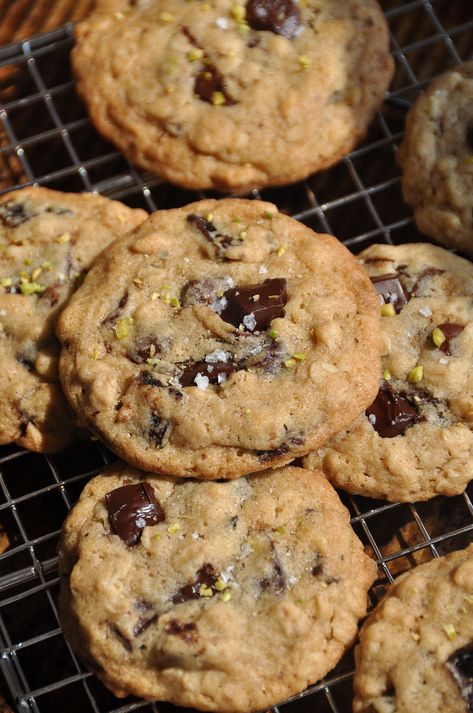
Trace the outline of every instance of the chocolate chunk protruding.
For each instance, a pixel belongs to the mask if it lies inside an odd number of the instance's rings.
[[[165,520],[165,515],[160,503],[156,500],[153,489],[148,483],[140,483],[120,487],[110,492],[105,495],[107,510],[111,527],[114,533],[118,535],[129,548],[139,544],[144,527],[157,524]]]
[[[179,378],[180,385],[184,387],[195,386],[195,380],[198,374],[205,376],[209,379],[209,384],[218,384],[225,380],[228,375],[236,371],[235,363],[229,362],[218,362],[208,363],[203,360],[198,362],[190,362],[186,364]],[[225,374],[225,379],[219,378],[219,374]]]
[[[8,201],[0,205],[0,221],[6,228],[15,228],[32,218],[35,214],[27,211],[23,203],[12,201]]]
[[[300,12],[296,4],[291,0],[248,0],[246,7],[246,19],[251,28],[257,30],[266,30],[283,36],[289,39],[296,35],[300,26]]]
[[[200,596],[200,589],[203,584],[206,588],[211,588],[218,581],[218,576],[212,565],[208,563],[206,563],[197,571],[195,581],[181,587],[173,597],[172,602],[176,604],[194,599],[198,599]]]
[[[224,99],[220,103],[226,106],[231,106],[235,104],[234,100],[226,90],[225,83],[223,76],[216,67],[207,61],[195,78],[194,89],[195,94],[203,101],[213,104],[217,104],[215,97],[217,93]]]
[[[454,652],[447,660],[445,664],[447,668],[451,673],[458,687],[463,698],[466,702],[468,707],[468,713],[473,713],[473,643],[472,643]]]
[[[365,412],[365,413],[373,427],[380,436],[384,438],[392,438],[405,433],[405,431],[416,423],[419,417],[418,411],[415,407],[409,400],[399,393],[395,392],[389,385],[385,384],[379,389],[378,394],[374,402]]]
[[[408,296],[402,286],[397,273],[393,273],[370,278],[381,300],[381,304],[393,304],[397,314],[409,300]]]
[[[222,319],[238,328],[242,325],[247,331],[260,331],[268,328],[272,320],[284,316],[284,308],[287,301],[286,282],[285,278],[266,279],[262,284],[257,285],[237,286],[224,292],[224,296],[227,301],[227,305],[220,315]]]
[[[443,323],[438,325],[438,329],[440,329],[444,336],[445,340],[439,347],[440,350],[445,353],[450,354],[450,341],[459,335],[463,330],[465,325],[460,324],[456,323]]]

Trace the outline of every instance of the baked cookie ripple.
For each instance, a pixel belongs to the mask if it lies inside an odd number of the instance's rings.
[[[283,2],[218,0],[183,2],[176,0],[113,1],[98,3],[97,12],[76,27],[76,45],[72,57],[80,93],[98,130],[140,167],[156,172],[175,183],[194,189],[213,188],[229,192],[293,182],[336,162],[363,137],[393,73],[393,62],[388,50],[388,33],[383,13],[375,0],[308,0],[304,3],[288,0]]]
[[[58,373],[59,345],[54,333],[56,319],[67,300],[80,283],[96,255],[119,235],[137,226],[147,216],[143,210],[133,210],[122,204],[97,195],[63,193],[44,188],[32,187],[8,193],[0,198],[0,390],[2,397],[0,405],[0,444],[13,442],[35,451],[55,451],[67,445],[72,439],[76,426],[76,420],[62,393]]]
[[[240,712],[263,710],[314,683],[334,666],[357,634],[357,621],[366,611],[367,593],[377,570],[349,525],[349,514],[326,479],[318,473],[289,467],[232,481],[206,483],[152,476],[118,463],[88,484],[64,526],[60,548],[61,596],[61,619],[68,641],[93,672],[118,696],[135,695],[213,711]]]
[[[285,463],[321,444],[367,407],[376,394],[379,370],[379,309],[377,296],[364,269],[341,243],[331,236],[320,235],[279,212],[273,204],[244,200],[203,201],[175,210],[156,212],[137,230],[114,243],[97,262],[59,320],[58,335],[62,342],[61,375],[64,388],[80,418],[125,460],[146,470],[208,479],[231,478]]]

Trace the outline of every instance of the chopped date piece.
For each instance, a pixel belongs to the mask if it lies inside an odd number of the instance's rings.
[[[401,284],[398,273],[393,273],[370,278],[380,298],[382,304],[392,304],[398,314],[402,308],[409,300],[409,298]]]
[[[186,387],[195,385],[195,380],[198,374],[205,376],[209,379],[209,384],[217,384],[222,382],[222,379],[219,380],[219,375],[224,373],[225,377],[237,370],[233,362],[218,362],[208,363],[204,361],[199,362],[190,362],[186,364],[179,378],[181,386]]]
[[[283,36],[289,39],[295,36],[298,32],[300,25],[300,12],[297,6],[293,0],[248,0],[246,7],[246,19],[251,28],[257,30],[266,30]]]
[[[389,385],[385,384],[380,388],[377,396],[374,402],[365,412],[373,427],[382,438],[391,438],[399,435],[403,435],[407,429],[415,424],[419,417],[417,408],[403,395],[394,391]]]
[[[468,713],[473,713],[473,643],[468,645],[454,652],[447,660],[445,665],[452,675],[457,685],[464,700],[466,701]]]
[[[201,596],[200,589],[202,585],[209,589],[216,583],[219,578],[214,568],[210,563],[206,563],[197,571],[195,581],[181,587],[173,597],[172,602],[176,604],[194,599],[198,599]]]
[[[437,326],[444,335],[445,339],[439,347],[440,350],[445,353],[450,354],[450,344],[451,340],[458,336],[463,330],[465,325],[460,324],[456,323],[443,323]]]
[[[238,285],[224,293],[227,305],[220,315],[222,319],[238,328],[242,325],[249,331],[260,331],[268,328],[272,320],[284,315],[284,307],[287,301],[286,282],[285,278],[266,279],[263,284],[242,286]]]
[[[111,527],[114,533],[122,539],[129,548],[138,544],[141,538],[142,530],[149,525],[154,525],[165,520],[165,514],[160,504],[155,497],[153,489],[147,482],[123,486],[107,493],[105,497],[107,510]]]

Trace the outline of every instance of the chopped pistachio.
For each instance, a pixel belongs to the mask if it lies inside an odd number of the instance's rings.
[[[174,523],[168,527],[168,533],[173,535],[180,531],[181,529],[181,525],[180,527],[179,523]]]
[[[420,635],[417,633],[413,631],[410,632],[412,638],[414,641],[418,641],[420,639]]]
[[[96,360],[99,358],[100,354],[99,349],[96,347],[93,352],[92,355],[92,357],[95,361]]]
[[[164,11],[159,13],[159,20],[166,23],[172,22],[175,20],[175,16],[172,13]]]
[[[212,222],[214,219],[214,215],[212,213],[208,213],[206,216],[206,219],[208,222]]]
[[[146,363],[151,366],[156,366],[161,360],[155,357],[150,357],[146,359]]]
[[[20,290],[23,295],[27,295],[44,292],[45,288],[35,282],[29,282],[24,281],[20,286]]]
[[[445,632],[449,638],[449,639],[453,641],[455,640],[457,636],[457,632],[455,628],[452,624],[445,624],[443,627]]]
[[[267,220],[272,220],[274,216],[273,215],[270,211],[264,211],[263,214],[264,218],[269,219]]]
[[[199,588],[199,595],[202,597],[212,597],[213,595],[212,589],[206,585],[205,584],[201,584]]]
[[[409,383],[419,383],[423,378],[423,366],[421,365],[417,365],[417,366],[410,370],[407,377]]]
[[[301,55],[298,57],[298,61],[301,68],[304,69],[308,68],[311,64],[311,58],[306,55]]]
[[[446,338],[445,335],[440,328],[437,327],[432,330],[431,337],[433,342],[436,347],[440,347],[445,341]]]
[[[174,93],[175,91],[175,87],[171,85],[167,85],[165,88],[165,93],[169,95]]]
[[[6,288],[11,286],[13,282],[12,279],[13,278],[8,277],[0,279],[0,286]]]
[[[285,534],[286,530],[285,526],[283,525],[276,527],[276,531],[281,534]]]
[[[129,335],[130,329],[133,323],[133,319],[130,317],[123,317],[118,320],[115,325],[114,330],[118,339],[124,339]]]
[[[152,538],[154,541],[158,541],[161,537],[161,534],[159,533],[155,533],[152,537]]]
[[[33,271],[31,276],[32,280],[33,281],[34,281],[38,278],[42,271],[42,269],[40,266]]]
[[[66,232],[57,237],[56,242],[62,244],[64,244],[70,242],[71,238],[70,233]]]
[[[227,590],[221,594],[221,600],[224,602],[228,602],[232,597],[231,592]]]
[[[181,305],[180,301],[178,297],[172,297],[171,299],[170,297],[170,302],[171,306],[176,307],[174,308],[179,308]]]
[[[396,315],[394,304],[388,303],[387,304],[383,304],[380,309],[381,315],[382,316],[387,317],[391,317]]]
[[[226,105],[226,100],[224,95],[223,93],[219,91],[214,91],[211,97],[211,101],[214,106]]]
[[[294,367],[296,364],[296,360],[293,358],[288,358],[290,359],[286,359],[283,363],[285,367],[289,369]]]
[[[199,48],[196,47],[191,49],[187,52],[187,59],[192,62],[197,61],[203,58],[204,54],[203,50]]]
[[[297,361],[305,361],[306,357],[307,356],[303,353],[295,353],[291,356]]]
[[[44,261],[41,266],[42,268],[43,269],[49,271],[52,269],[52,264],[48,261]]]
[[[391,378],[391,371],[390,373],[389,369],[386,368],[384,369],[383,370],[383,379],[387,381],[389,381]]]
[[[270,338],[274,340],[278,338],[279,334],[277,330],[273,328],[273,329],[270,330],[268,334]]]
[[[4,252],[5,251],[7,246],[5,245],[7,244],[1,243],[0,244],[0,252]]]
[[[25,258],[23,262],[24,262],[24,265],[29,266],[31,265],[33,261],[32,260],[31,258]]]
[[[237,223],[241,223],[241,219],[238,217],[236,216],[232,218],[232,222]]]
[[[278,248],[277,253],[278,257],[282,256],[287,250],[287,244],[284,243]]]
[[[231,16],[239,23],[245,20],[246,14],[246,8],[242,5],[235,5],[231,7],[230,12]]]
[[[226,589],[227,585],[223,581],[222,579],[218,579],[214,586],[214,588],[218,591],[222,591]]]
[[[156,300],[160,297],[160,293],[158,292],[153,292],[151,296],[151,300]]]
[[[239,235],[239,236],[243,241],[247,236],[247,232],[245,231],[241,231]]]
[[[297,599],[296,602],[298,604],[301,606],[304,606],[306,602],[306,600],[304,599]]]

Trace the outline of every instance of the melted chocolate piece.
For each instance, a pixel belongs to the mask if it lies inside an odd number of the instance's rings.
[[[177,604],[194,599],[198,599],[200,597],[199,590],[202,585],[204,585],[209,588],[213,586],[218,581],[218,576],[212,565],[208,563],[206,563],[199,569],[193,582],[183,586],[178,591],[172,598],[172,603]]]
[[[32,218],[35,214],[28,212],[22,203],[13,201],[8,201],[0,205],[0,221],[6,228],[15,228]]]
[[[102,325],[111,325],[115,323],[119,317],[127,303],[128,299],[128,293],[125,293],[121,298],[118,304],[116,309],[102,321]]]
[[[440,345],[439,349],[445,353],[450,354],[450,341],[460,334],[463,330],[465,326],[461,324],[455,323],[443,323],[437,326],[441,330],[445,337],[445,341]]]
[[[216,67],[207,60],[202,68],[195,77],[194,88],[194,92],[201,100],[209,103],[213,103],[213,97],[216,91],[221,93],[225,100],[225,106],[231,106],[236,103],[226,89],[225,85],[225,81],[223,76]]]
[[[463,697],[467,704],[468,713],[473,713],[473,643],[468,645],[454,652],[447,660],[445,664],[447,668],[451,673]]]
[[[156,336],[148,335],[150,336],[142,337],[134,342],[128,352],[127,356],[135,363],[140,364],[146,362],[147,359],[151,357],[155,357],[162,354],[164,350],[168,348],[169,344],[167,339],[161,340]]]
[[[133,629],[133,634],[135,637],[139,635],[155,622],[159,619],[157,614],[154,615],[148,618],[144,617],[140,617],[135,625]]]
[[[379,390],[376,398],[372,405],[364,412],[379,435],[384,438],[391,438],[399,435],[403,435],[407,429],[415,424],[419,417],[417,408],[403,395],[394,391],[388,384],[384,384]]]
[[[271,556],[273,561],[273,575],[271,579],[267,578],[263,578],[259,583],[261,590],[264,591],[271,589],[277,592],[283,591],[286,587],[286,583],[285,578],[279,558],[273,541],[271,539],[270,545]]]
[[[151,386],[162,387],[161,382],[156,379],[152,376],[151,372],[147,371],[140,371],[138,378],[139,382],[144,385]]]
[[[281,445],[277,448],[272,450],[266,450],[256,451],[256,456],[260,462],[267,462],[282,455],[286,453],[290,450],[290,446],[293,445],[298,446],[304,444],[304,439],[301,437],[293,437]]]
[[[148,430],[148,436],[153,441],[155,446],[159,448],[163,446],[164,441],[166,437],[170,432],[172,428],[170,422],[164,419],[158,413],[152,413],[150,417],[150,426]]]
[[[473,151],[473,123],[472,123],[467,127],[466,134],[466,140],[469,148]]]
[[[204,237],[216,247],[219,257],[224,257],[224,250],[230,245],[235,245],[241,243],[241,239],[225,235],[219,232],[215,225],[201,216],[194,214],[187,215],[187,222],[195,226],[201,233]]]
[[[418,296],[417,293],[422,286],[422,282],[428,278],[438,275],[442,274],[446,271],[436,268],[427,268],[419,274],[413,287],[411,291],[411,296]]]
[[[393,273],[370,278],[381,300],[381,304],[393,304],[397,314],[402,308],[409,300],[409,298],[404,289],[399,279],[398,273]]]
[[[296,35],[300,25],[300,13],[296,4],[291,0],[248,0],[246,7],[246,19],[251,28],[257,30],[267,30],[285,37],[289,39]]]
[[[106,505],[110,523],[112,529],[125,543],[129,548],[139,543],[143,528],[148,525],[154,525],[165,520],[165,515],[160,503],[155,499],[153,488],[147,483],[140,483],[120,487],[106,494]]]
[[[40,298],[45,300],[49,303],[51,307],[55,306],[58,302],[60,298],[60,290],[62,286],[59,282],[57,285],[52,285],[47,288],[42,294],[41,292]]]
[[[197,362],[190,362],[185,365],[179,379],[181,386],[186,387],[191,386],[195,386],[195,379],[198,373],[209,378],[209,384],[219,384],[218,375],[223,374],[228,375],[236,371],[235,363],[229,362],[218,362],[208,363],[204,361]]]
[[[263,284],[240,286],[227,290],[224,295],[228,303],[220,315],[222,319],[238,328],[242,324],[250,331],[259,331],[268,328],[273,318],[284,316],[284,307],[287,301],[286,282],[285,278],[266,279]],[[255,324],[253,329],[248,328],[242,320],[250,315],[254,315]]]
[[[197,629],[197,625],[192,622],[182,622],[176,619],[171,619],[167,626],[165,630],[167,634],[175,635],[180,637],[187,643],[193,643],[196,641],[197,637],[196,633]]]
[[[121,632],[117,626],[109,624],[109,627],[112,632],[121,643],[126,650],[126,651],[131,652],[132,650],[132,645],[129,639]]]

